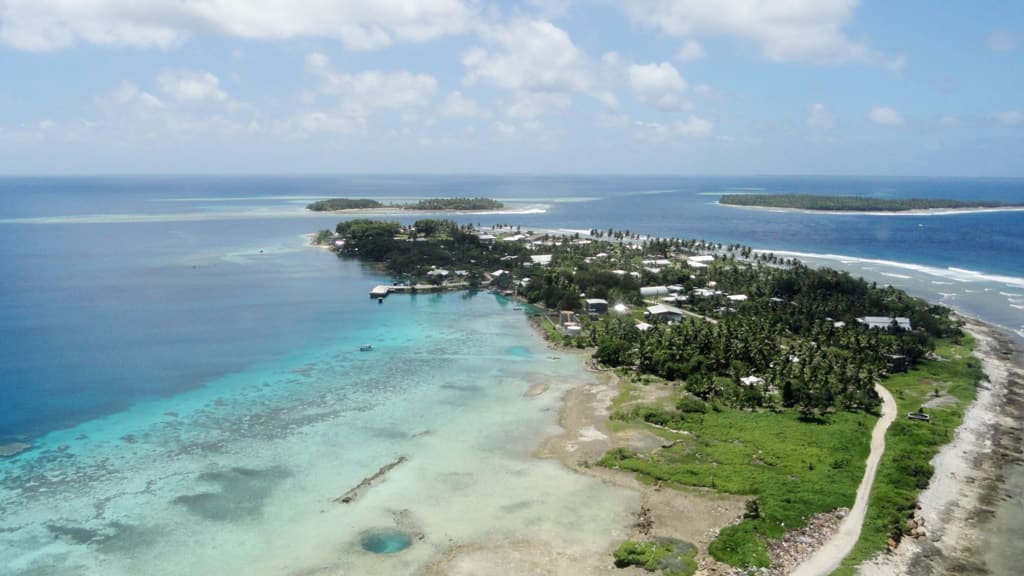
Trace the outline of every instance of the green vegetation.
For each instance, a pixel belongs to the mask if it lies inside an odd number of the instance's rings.
[[[504,203],[488,198],[441,198],[437,199],[432,199],[422,200],[412,204],[404,205],[403,207],[410,210],[433,211],[438,211],[442,210],[451,211],[474,211],[497,210],[504,207]]]
[[[497,210],[504,207],[504,203],[488,198],[442,198],[421,200],[415,203],[399,204],[384,204],[376,200],[368,199],[335,198],[313,202],[307,205],[307,209],[313,211],[331,211],[365,209],[392,208],[404,210],[429,211],[474,211]]]
[[[663,576],[689,576],[695,572],[697,567],[695,557],[697,550],[693,545],[678,540],[666,538],[656,538],[645,542],[627,541],[623,542],[614,553],[615,565],[620,568],[631,566],[639,566],[650,572],[660,571]]]
[[[370,209],[383,207],[384,205],[378,201],[370,199],[358,199],[336,198],[332,199],[318,201],[308,204],[306,208],[312,211],[332,211],[358,209]]]
[[[724,205],[828,211],[883,211],[896,212],[913,210],[938,209],[992,208],[1020,206],[1000,202],[973,200],[966,201],[945,199],[884,199],[859,196],[845,196],[790,194],[725,194],[718,201]]]
[[[691,412],[646,406],[636,406],[614,412],[612,419],[637,424],[655,424],[679,431],[671,448],[643,454],[620,448],[610,452],[598,463],[603,466],[636,472],[644,479],[679,486],[694,486],[756,497],[756,504],[748,505],[748,515],[740,524],[724,528],[708,549],[717,559],[735,566],[767,566],[769,562],[765,538],[780,538],[786,531],[803,526],[812,514],[852,505],[869,449],[869,437],[877,416],[863,412],[840,411],[815,421],[809,421],[793,410],[750,412],[716,406],[706,412]],[[689,407],[685,392],[679,392],[679,407]]]
[[[978,360],[970,355],[974,347],[973,338],[965,337],[941,342],[935,351],[943,360],[930,361],[907,373],[890,377],[885,383],[897,400],[900,416],[889,429],[886,448],[873,489],[861,538],[836,575],[853,575],[854,567],[885,549],[890,538],[896,543],[905,535],[908,520],[914,515],[917,496],[927,485],[934,471],[930,461],[942,446],[950,442],[976,392],[976,385],[984,377]],[[905,419],[907,413],[919,410],[927,401],[942,397],[942,406],[923,409],[930,417],[930,423]]]

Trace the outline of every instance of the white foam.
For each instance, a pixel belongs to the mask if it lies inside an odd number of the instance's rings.
[[[901,274],[882,272],[881,275],[884,276],[896,278],[901,279],[912,279],[912,276]]]
[[[754,251],[762,253],[772,252],[778,256],[830,260],[841,262],[848,261],[853,263],[868,264],[908,270],[963,283],[982,283],[987,282],[1003,284],[1008,287],[1024,288],[1024,278],[1004,275],[984,273],[977,271],[953,267],[943,268],[911,263],[880,259],[860,258],[844,255],[790,251],[759,249]],[[866,270],[872,269],[865,266]]]

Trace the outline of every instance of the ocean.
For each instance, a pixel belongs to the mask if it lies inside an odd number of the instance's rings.
[[[600,550],[604,525],[634,504],[626,494],[529,456],[541,438],[555,430],[560,393],[587,378],[577,357],[552,355],[510,303],[490,294],[392,297],[382,306],[366,297],[369,287],[390,281],[373,270],[307,246],[304,235],[336,224],[338,216],[305,213],[304,204],[323,197],[369,197],[386,201],[445,196],[486,196],[504,200],[518,213],[457,216],[459,221],[568,231],[615,228],[652,235],[735,242],[843,269],[951,306],[1024,337],[1024,212],[886,216],[783,213],[725,207],[714,203],[720,193],[787,192],[866,195],[887,198],[933,197],[1024,202],[1024,180],[803,177],[383,176],[333,176],[0,178],[0,446],[23,441],[33,448],[0,463],[0,574],[306,573],[324,567],[352,573],[409,573],[437,551],[486,533],[513,533],[527,526],[557,541],[571,531]],[[426,539],[401,555],[370,558],[353,545],[368,528],[414,524]],[[400,455],[410,457],[358,507],[346,508],[330,500]],[[554,388],[537,398],[524,396],[525,390],[543,381]],[[1024,537],[1024,526],[1003,528],[1006,543]],[[374,352],[358,352],[362,343],[374,343]],[[565,514],[540,513],[554,506]]]

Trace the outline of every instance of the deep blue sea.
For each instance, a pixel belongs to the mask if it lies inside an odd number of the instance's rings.
[[[12,526],[0,525],[0,542],[23,551],[0,574],[133,573],[167,557],[143,527],[122,517],[86,521],[80,511],[106,498],[101,465],[113,457],[167,458],[170,428],[180,435],[210,431],[209,452],[189,469],[145,471],[152,479],[200,473],[228,452],[239,469],[262,469],[261,483],[241,487],[264,496],[298,475],[304,460],[291,461],[288,470],[250,456],[251,445],[234,444],[209,412],[237,406],[231,430],[239,429],[239,413],[266,415],[285,434],[294,440],[329,421],[343,430],[349,420],[341,398],[319,399],[334,408],[330,414],[301,420],[291,410],[306,414],[330,385],[364,387],[385,380],[427,379],[399,396],[436,392],[442,380],[472,389],[476,354],[497,358],[485,366],[508,373],[489,376],[525,385],[540,377],[521,364],[545,360],[544,347],[533,341],[522,317],[492,295],[478,295],[469,309],[457,294],[378,306],[366,297],[369,287],[389,280],[375,272],[306,246],[305,234],[334,226],[339,217],[308,214],[302,207],[313,199],[341,196],[388,200],[448,196],[487,196],[515,206],[517,214],[483,214],[455,218],[484,225],[516,224],[525,229],[627,229],[649,235],[697,238],[795,254],[813,263],[843,268],[952,306],[1024,336],[1024,212],[913,216],[804,214],[730,208],[715,203],[722,192],[854,194],[886,198],[955,198],[1024,203],[1024,180],[806,177],[466,176],[152,177],[0,178],[0,445],[24,441],[35,448],[0,464],[0,515],[47,527],[58,521],[17,507],[40,497],[44,479],[68,478],[45,489],[85,494],[78,507],[53,513],[64,526],[81,522],[100,536],[77,542],[75,532],[43,527],[15,540]],[[407,370],[343,356],[365,341],[403,347]],[[414,349],[437,345],[442,363],[416,365]],[[351,478],[380,466],[381,459],[355,458]],[[360,437],[357,448],[371,450],[392,432]],[[457,410],[465,404],[442,395],[418,398]],[[382,409],[371,393],[350,414]],[[507,325],[499,334],[488,330],[491,316],[500,314]],[[319,374],[315,388],[298,384],[304,370]],[[126,546],[130,553],[104,552],[98,541]],[[81,485],[81,474],[98,474],[94,484]],[[167,421],[190,413],[195,418],[172,426]],[[56,539],[63,548],[32,547]],[[142,532],[121,533],[126,524]],[[577,368],[558,365],[568,376]]]

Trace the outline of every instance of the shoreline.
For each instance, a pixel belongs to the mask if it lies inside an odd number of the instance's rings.
[[[1024,396],[1020,387],[1024,380],[1021,350],[1010,337],[991,325],[969,317],[964,317],[967,322],[965,329],[978,341],[974,355],[981,361],[987,379],[979,385],[976,399],[968,408],[952,441],[944,446],[931,461],[935,469],[928,486],[918,497],[918,511],[914,519],[928,530],[923,538],[905,538],[894,552],[880,554],[861,565],[859,573],[868,576],[893,576],[919,570],[932,574],[992,573],[985,557],[991,546],[989,526],[998,512],[998,506],[1008,495],[1005,487],[1009,467],[1020,462],[1019,448],[1024,431]]]
[[[654,523],[652,534],[684,540],[698,546],[698,561],[706,574],[726,574],[732,569],[707,556],[707,546],[721,528],[737,521],[742,517],[747,498],[700,489],[677,489],[645,484],[634,474],[593,465],[609,450],[617,446],[633,445],[655,450],[664,441],[648,431],[611,431],[609,425],[610,405],[619,393],[621,382],[614,372],[595,369],[590,363],[587,349],[567,348],[549,340],[538,320],[532,318],[527,320],[537,337],[543,339],[550,352],[577,356],[588,381],[567,391],[562,395],[556,423],[560,431],[542,438],[532,456],[539,460],[554,461],[571,472],[626,491],[638,500],[637,511],[646,506]],[[429,576],[482,573],[512,576],[527,573],[555,574],[569,576],[584,574],[612,575],[632,573],[633,569],[615,568],[612,554],[625,538],[616,535],[627,534],[629,539],[648,539],[636,527],[637,516],[633,512],[611,521],[610,540],[601,551],[565,548],[552,552],[547,543],[531,540],[529,533],[499,542],[466,542],[450,547],[429,563],[425,572]],[[523,393],[526,400],[546,393],[548,388],[541,382]]]
[[[726,204],[716,200],[714,204],[725,207],[772,212],[835,215],[900,216],[944,216],[966,214],[1007,212],[1024,212],[1024,206],[983,207],[944,208],[916,209],[897,211],[845,210],[822,210],[765,206],[753,206]]]

